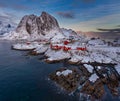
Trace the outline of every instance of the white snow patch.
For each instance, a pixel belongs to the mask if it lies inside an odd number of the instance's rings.
[[[120,74],[120,64],[119,64],[115,66],[116,71]]]
[[[15,49],[22,50],[34,49],[38,47],[40,45],[36,42],[28,44],[24,43],[18,43],[13,45],[14,50]]]
[[[44,53],[48,48],[48,47],[42,44],[38,46],[34,51],[37,53]]]
[[[65,70],[61,72],[60,71],[56,72],[56,75],[59,76],[63,75],[66,76],[70,74],[72,74],[72,70],[67,70],[69,69]]]
[[[93,67],[91,65],[85,64],[84,65],[91,74],[93,71]]]
[[[99,77],[95,74],[91,75],[91,77],[89,79],[90,81],[94,83]]]
[[[48,49],[46,53],[44,54],[49,57],[48,60],[60,60],[70,58],[70,54],[66,52],[62,51],[64,50],[57,51],[53,51],[55,50]]]

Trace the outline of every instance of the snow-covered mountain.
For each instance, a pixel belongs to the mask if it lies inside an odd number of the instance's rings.
[[[21,39],[33,40],[40,39],[45,39],[50,40],[48,39],[56,40],[56,36],[57,38],[57,40],[66,39],[72,39],[81,40],[82,38],[83,37],[79,35],[81,34],[78,34],[74,31],[70,29],[60,28],[58,23],[56,19],[51,15],[45,12],[41,12],[43,13],[39,16],[33,15],[34,14],[30,15],[27,15],[22,18],[15,31],[10,32],[9,34],[5,34],[3,38],[4,39],[12,40]]]
[[[45,12],[42,12],[41,16],[37,17],[36,15],[27,15],[23,17],[18,26],[16,30],[16,32],[21,33],[22,33],[22,30],[26,31],[27,34],[40,34],[45,35],[46,33],[47,32],[48,32],[54,29],[59,29],[59,26],[57,20],[52,16]]]
[[[19,40],[23,39],[28,40],[38,40],[42,39],[50,40],[54,43],[59,42],[66,40],[74,40],[84,43],[89,42],[86,44],[94,46],[102,45],[105,45],[106,43],[106,42],[100,39],[90,39],[85,36],[84,33],[80,32],[78,33],[74,31],[71,29],[60,28],[58,23],[56,19],[51,15],[45,12],[42,12],[40,16],[33,15],[27,15],[23,17],[15,30],[14,31],[14,27],[10,24],[8,23],[2,24],[4,23],[0,22],[0,34],[7,33],[3,35],[2,39],[13,40]]]
[[[3,21],[0,21],[0,35],[4,35],[5,33],[9,33],[9,32],[14,30],[15,29],[15,25],[12,23],[7,22]]]
[[[59,29],[59,25],[57,21],[54,17],[49,14],[45,12],[42,12],[41,16],[37,16],[32,14],[33,15],[27,15],[22,18],[15,31],[9,33],[9,35],[7,35],[3,38],[6,39],[14,39],[12,40],[21,39],[25,39],[30,40],[28,39],[32,40],[39,39],[43,39],[44,36],[49,33],[53,33],[54,35],[54,33],[59,32],[60,28]]]

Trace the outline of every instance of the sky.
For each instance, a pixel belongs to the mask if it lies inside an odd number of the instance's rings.
[[[0,0],[0,17],[3,18],[7,18],[9,21],[9,19],[15,23],[18,23],[20,20],[24,15],[33,14],[40,16],[41,12],[44,11],[48,12],[49,13],[55,17],[58,21],[60,25],[60,27],[68,28],[72,29],[76,31],[86,31],[84,32],[93,31],[106,31],[104,30],[97,30],[100,29],[108,29],[109,31],[119,29],[120,27],[120,0]]]

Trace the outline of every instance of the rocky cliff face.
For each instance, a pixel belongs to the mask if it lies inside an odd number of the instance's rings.
[[[59,30],[59,25],[57,21],[54,17],[49,14],[45,12],[42,12],[41,16],[37,17],[39,16],[33,15],[27,15],[23,17],[18,26],[16,30],[17,33],[21,33],[21,34],[23,33],[24,34],[26,33],[30,35],[34,34],[34,35],[38,34],[39,35],[44,35],[48,32],[52,30]]]

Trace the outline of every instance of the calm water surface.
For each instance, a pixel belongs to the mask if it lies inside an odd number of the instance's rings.
[[[53,82],[52,82],[48,80],[48,76],[50,73],[63,66],[62,64],[47,64],[38,60],[39,57],[31,57],[25,56],[26,52],[20,51],[11,50],[11,43],[9,42],[0,42],[0,101],[77,101],[78,99],[78,97],[68,95],[63,92],[62,91],[61,93],[59,88],[54,86]]]
[[[55,86],[53,82],[49,80],[48,79],[48,75],[53,72],[57,69],[61,67],[63,67],[63,65],[62,63],[56,64],[47,64],[37,59],[40,57],[35,57],[25,56],[26,54],[26,52],[20,51],[11,50],[11,43],[9,42],[0,42],[0,101],[79,101],[79,96],[71,96],[60,90],[59,87]],[[108,99],[109,98],[105,98],[105,101],[112,101],[111,97]],[[117,101],[117,99],[114,100]]]

